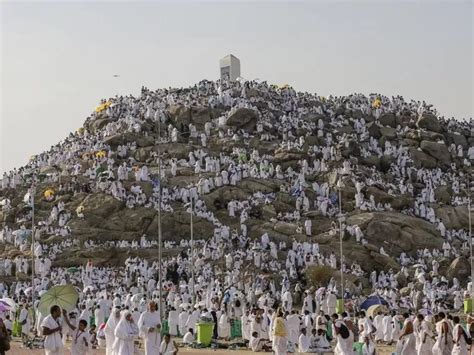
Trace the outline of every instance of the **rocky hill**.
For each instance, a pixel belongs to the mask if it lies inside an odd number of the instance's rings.
[[[322,97],[315,94],[300,93],[289,87],[280,88],[263,82],[225,83],[203,81],[191,88],[150,90],[143,88],[139,96],[113,97],[102,101],[80,129],[47,151],[34,156],[28,165],[4,175],[2,180],[0,222],[4,237],[11,231],[26,229],[23,249],[8,243],[0,245],[3,257],[30,256],[28,231],[31,227],[31,209],[25,206],[24,197],[34,182],[37,241],[50,246],[71,239],[80,242],[56,251],[53,265],[76,266],[92,257],[97,264],[120,264],[127,256],[138,255],[156,259],[156,248],[137,250],[110,248],[103,244],[110,241],[138,241],[144,234],[148,240],[157,240],[157,178],[163,190],[162,235],[166,242],[190,238],[190,214],[182,196],[184,190],[198,189],[200,211],[194,215],[194,235],[196,239],[213,237],[215,223],[208,218],[209,210],[220,223],[241,234],[242,229],[239,203],[249,201],[245,223],[252,240],[267,233],[272,240],[290,245],[293,239],[317,241],[322,252],[339,254],[338,181],[344,182],[341,189],[344,233],[344,255],[346,264],[357,263],[366,271],[400,269],[399,255],[403,252],[414,257],[419,249],[442,249],[444,239],[450,239],[456,253],[441,266],[446,272],[453,258],[462,256],[465,251],[462,247],[468,227],[467,199],[474,155],[474,127],[472,122],[442,119],[430,105],[397,97],[355,94],[345,97]],[[225,169],[229,183],[216,187],[216,172],[220,177]],[[306,234],[304,224],[307,219],[312,220],[311,235]],[[229,216],[229,203],[236,206],[235,216]],[[85,241],[97,243],[97,247],[84,249]],[[60,211],[52,211],[61,202]]]

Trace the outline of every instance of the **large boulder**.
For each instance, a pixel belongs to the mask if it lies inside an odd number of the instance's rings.
[[[379,123],[383,126],[388,126],[394,128],[396,128],[397,124],[396,117],[394,114],[390,113],[385,113],[387,114],[382,114],[379,118]]]
[[[102,117],[94,120],[92,122],[91,126],[92,130],[97,131],[103,128],[109,123],[112,121],[107,117]]]
[[[239,129],[243,129],[249,132],[253,132],[255,129],[257,121],[257,116],[256,112],[250,109],[244,108],[239,108],[228,116],[225,123],[228,126],[233,127]]]
[[[452,143],[456,145],[456,148],[459,144],[460,145],[464,148],[462,149],[468,149],[469,146],[466,138],[464,135],[460,134],[457,132],[453,133],[447,133],[446,135],[448,139],[448,143],[450,144]]]
[[[435,209],[435,213],[438,218],[440,218],[443,223],[447,229],[468,229],[469,223],[469,219],[468,208],[465,206],[459,206],[455,207],[451,206],[444,206]]]
[[[441,163],[445,165],[449,165],[451,162],[451,156],[446,145],[445,144],[429,141],[422,141],[420,145],[420,147],[423,151],[424,152]]]
[[[375,122],[371,122],[367,124],[367,129],[371,137],[373,137],[377,139],[381,137],[381,129],[379,125]]]
[[[287,235],[292,235],[296,233],[296,227],[298,227],[294,224],[281,221],[278,221],[274,226],[274,230],[279,233]]]
[[[408,148],[410,155],[416,168],[424,168],[433,169],[437,167],[437,164],[436,159],[425,153],[417,148],[413,147]]]
[[[450,265],[447,271],[447,276],[449,280],[451,280],[455,277],[464,284],[470,277],[471,275],[471,268],[469,260],[463,257],[459,257],[455,259],[454,259]]]
[[[397,138],[397,133],[396,129],[391,127],[386,127],[384,126],[380,128],[380,129],[382,136],[389,140],[393,140],[393,139]]]
[[[98,217],[105,218],[109,216],[113,213],[118,211],[124,207],[124,203],[116,199],[112,196],[107,194],[101,193],[88,194],[81,204],[84,208],[84,214],[86,218],[91,215],[97,216]]]
[[[418,128],[420,128],[435,132],[441,132],[442,128],[436,116],[430,113],[426,113],[428,114],[424,114],[418,119],[417,124]]]
[[[392,212],[380,212],[368,213],[368,212],[350,216],[347,221],[349,225],[359,225],[363,231],[368,242],[380,248],[382,245],[389,254],[399,255],[402,251],[410,254],[419,249],[426,248],[430,249],[437,248],[441,248],[443,240],[439,233],[433,225],[422,219],[408,216],[400,213]]]
[[[451,186],[447,185],[443,185],[438,187],[435,189],[435,195],[436,199],[439,203],[448,204],[451,202],[451,199],[453,195],[453,191]]]

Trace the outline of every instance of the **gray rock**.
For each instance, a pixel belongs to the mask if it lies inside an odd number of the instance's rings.
[[[427,130],[440,133],[442,130],[441,126],[437,117],[432,114],[428,113],[427,114],[423,114],[418,120],[417,122],[417,126],[418,128],[422,128]]]
[[[445,165],[449,165],[451,162],[451,156],[446,145],[444,144],[428,141],[422,141],[420,145],[421,149],[427,154],[441,163]]]
[[[445,186],[439,186],[435,191],[435,197],[438,202],[445,204],[449,204],[451,201],[452,196],[453,192],[452,187],[447,185],[443,185]]]
[[[425,153],[413,147],[410,147],[409,150],[411,156],[413,160],[414,164],[416,168],[424,168],[433,169],[437,167],[437,164],[436,159]]]
[[[367,124],[367,129],[370,135],[371,136],[377,139],[381,137],[381,130],[379,126],[378,126],[376,122],[371,122]]]
[[[239,129],[243,129],[249,132],[253,132],[255,129],[257,121],[257,116],[255,111],[245,108],[239,108],[228,117],[225,124],[228,126],[233,127]]]
[[[469,223],[469,219],[468,208],[465,206],[459,206],[455,207],[451,206],[444,206],[435,209],[436,216],[441,219],[441,220],[447,229],[468,229]]]
[[[396,128],[397,124],[397,121],[395,115],[391,113],[385,113],[387,114],[382,114],[379,118],[379,123],[383,126],[388,126],[394,128]]]
[[[460,134],[451,133],[447,133],[446,135],[448,139],[448,143],[450,144],[453,143],[457,146],[460,145],[464,148],[462,149],[468,149],[469,146],[465,136]]]
[[[451,280],[455,277],[463,284],[466,284],[471,275],[471,269],[470,265],[469,260],[463,257],[459,257],[454,260],[453,260],[448,269],[447,274],[448,279]]]
[[[403,251],[411,254],[416,250],[420,248],[440,248],[443,241],[435,227],[429,223],[421,219],[394,212],[376,212],[374,213],[363,213],[352,216],[348,218],[347,223],[353,225],[358,224],[364,232],[368,242],[378,247],[383,246],[387,253],[397,255]]]
[[[396,138],[397,138],[397,132],[395,128],[387,127],[386,128],[385,126],[380,128],[381,133],[384,138],[385,136],[388,140],[392,140]]]

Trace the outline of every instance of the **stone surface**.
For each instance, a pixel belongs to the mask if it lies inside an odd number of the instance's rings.
[[[238,129],[242,129],[250,132],[254,131],[257,121],[257,116],[255,111],[245,108],[239,108],[234,112],[227,117],[225,124],[228,126],[233,127]]]
[[[420,147],[423,151],[424,152],[442,164],[447,165],[451,164],[451,156],[446,145],[440,143],[428,141],[422,141],[420,145]]]
[[[441,126],[437,117],[432,114],[424,114],[418,119],[417,123],[417,127],[425,129],[431,131],[436,132],[440,132],[442,131]]]

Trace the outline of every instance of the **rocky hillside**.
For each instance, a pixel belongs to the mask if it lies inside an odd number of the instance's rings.
[[[339,206],[337,182],[342,181],[342,208],[344,216],[344,254],[347,266],[356,261],[365,271],[401,268],[398,259],[402,251],[414,257],[418,249],[442,249],[443,239],[452,238],[451,244],[462,254],[462,232],[468,230],[467,196],[474,155],[474,123],[443,119],[430,105],[397,97],[352,95],[345,97],[324,97],[258,82],[223,84],[205,81],[189,88],[150,91],[144,88],[139,96],[115,97],[104,100],[85,122],[83,127],[46,152],[34,156],[28,165],[4,175],[0,193],[3,209],[0,213],[0,228],[15,230],[31,228],[31,208],[25,207],[24,196],[35,180],[35,204],[38,241],[47,245],[58,244],[68,238],[81,243],[57,251],[53,265],[69,266],[81,264],[92,256],[98,264],[118,264],[131,254],[156,258],[156,249],[129,251],[102,246],[106,241],[139,240],[144,234],[149,241],[157,238],[157,189],[151,181],[157,179],[161,160],[161,187],[166,190],[162,205],[162,231],[164,241],[189,239],[190,215],[181,195],[183,190],[198,188],[201,212],[210,211],[223,224],[240,233],[242,225],[238,206],[234,217],[229,216],[229,205],[250,200],[251,208],[245,221],[250,238],[260,238],[265,232],[275,241],[309,240],[318,242],[323,253],[339,253],[338,210]],[[214,226],[208,218],[196,212],[194,219],[194,235],[196,239],[213,237]],[[217,175],[227,170],[230,183],[202,192],[205,182],[216,178],[216,171],[206,165],[206,159],[219,161]],[[30,254],[28,247],[20,248],[8,243],[0,245],[3,258]],[[304,223],[308,219],[312,221],[311,236],[306,235]],[[63,218],[58,218],[53,210],[61,201]],[[100,246],[84,249],[84,242],[93,240]],[[354,234],[355,225],[363,235],[359,242]]]

